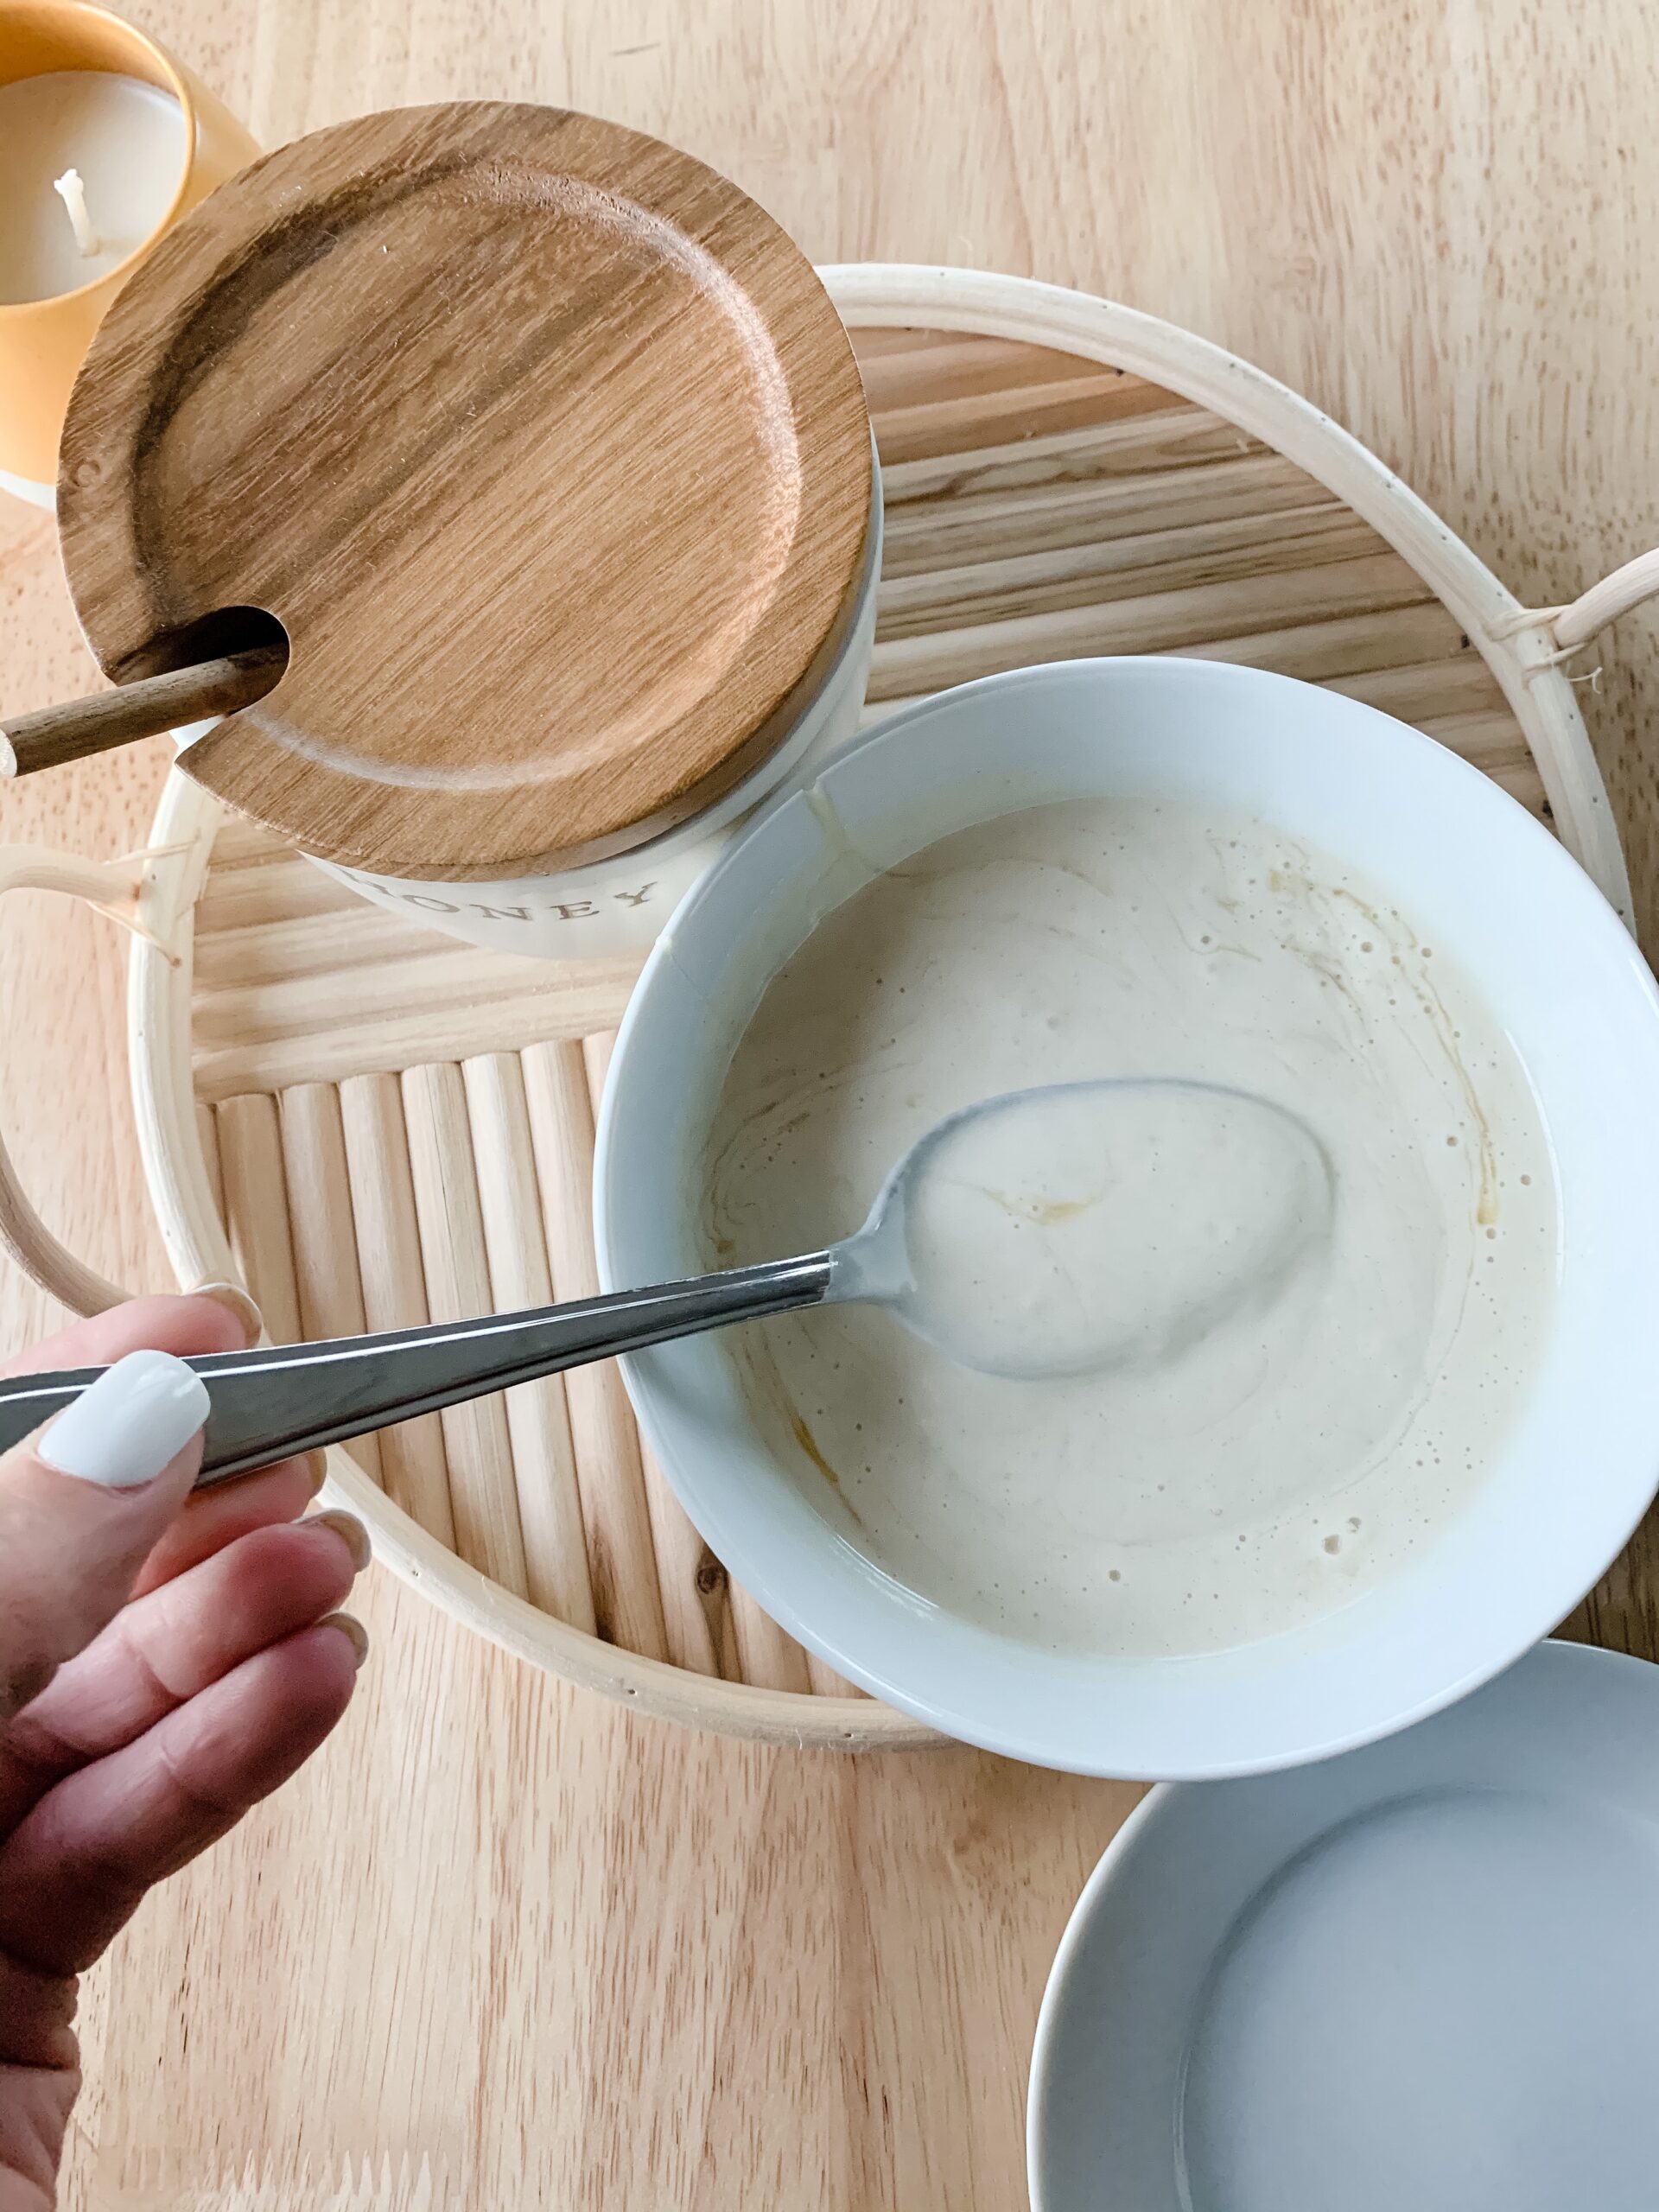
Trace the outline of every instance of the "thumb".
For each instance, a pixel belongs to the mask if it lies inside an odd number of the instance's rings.
[[[0,1459],[0,1722],[40,1693],[60,1665],[86,1647],[124,1605],[147,1555],[188,1497],[200,1460],[201,1433],[210,1402],[206,1385],[183,1361],[162,1351],[140,1349],[112,1364],[47,1427]]]

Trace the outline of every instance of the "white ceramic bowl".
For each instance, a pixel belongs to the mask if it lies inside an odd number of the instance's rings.
[[[1071,1916],[1046,1986],[1033,2052],[1027,2128],[1031,2212],[1649,2212],[1656,2201],[1651,2113],[1659,2051],[1659,1994],[1632,1963],[1659,1946],[1659,1769],[1647,1751],[1659,1726],[1659,1667],[1599,1649],[1548,1641],[1478,1695],[1404,1735],[1294,1773],[1150,1791],[1113,1839]]]
[[[874,1694],[969,1742],[1056,1768],[1143,1777],[1205,1777],[1292,1765],[1378,1738],[1447,1704],[1511,1662],[1566,1613],[1618,1553],[1659,1480],[1659,995],[1629,935],[1581,870],[1538,823],[1480,773],[1418,733],[1345,697],[1255,671],[1174,658],[1122,658],[1026,669],[947,692],[897,715],[832,762],[811,788],[768,807],[683,902],[649,962],[621,1032],[602,1118],[595,1174],[599,1265],[607,1289],[697,1272],[700,1154],[731,1052],[768,981],[823,913],[874,873],[957,829],[1036,804],[1096,795],[1167,797],[1249,810],[1371,874],[1479,985],[1529,1071],[1554,1159],[1562,1207],[1561,1281],[1549,1350],[1498,1465],[1462,1516],[1411,1570],[1311,1626],[1236,1649],[1176,1659],[1115,1660],[1052,1651],[955,1618],[880,1573],[819,1516],[808,1489],[758,1441],[729,1357],[717,1335],[663,1347],[627,1362],[627,1383],[646,1437],[696,1523],[733,1573],[792,1634]]]

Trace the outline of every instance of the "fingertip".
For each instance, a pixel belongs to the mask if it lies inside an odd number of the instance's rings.
[[[282,1683],[281,1710],[290,1726],[309,1713],[323,1719],[317,1740],[344,1710],[367,1649],[367,1634],[353,1615],[334,1611],[287,1637],[245,1665],[275,1664]]]
[[[203,1575],[211,1575],[213,1617],[221,1626],[246,1635],[250,1651],[260,1642],[283,1637],[334,1611],[349,1593],[357,1571],[350,1549],[336,1530],[312,1535],[315,1522],[301,1522],[254,1529],[219,1553],[211,1567],[204,1567],[194,1580],[182,1578],[173,1586],[176,1596],[170,1603],[198,1606]]]
[[[362,1624],[353,1615],[340,1611],[327,1616],[316,1624],[317,1630],[335,1632],[337,1637],[343,1639],[350,1652],[353,1675],[359,1671],[369,1653],[369,1637]]]
[[[356,1642],[337,1613],[298,1631],[244,1663],[216,1688],[225,1701],[218,1708],[220,1725],[230,1721],[234,1735],[225,1737],[223,1758],[240,1770],[240,1789],[248,1802],[255,1802],[298,1768],[320,1746],[342,1717],[351,1700],[359,1663]],[[186,1716],[205,1702],[200,1697],[180,1710]]]
[[[251,1297],[236,1283],[222,1281],[201,1282],[189,1295],[191,1300],[207,1301],[229,1315],[236,1332],[235,1341],[226,1349],[249,1348],[257,1344],[264,1330],[263,1315]]]
[[[301,1525],[307,1529],[327,1529],[340,1539],[350,1556],[354,1573],[361,1573],[370,1565],[372,1555],[371,1543],[367,1529],[357,1516],[345,1510],[332,1509],[307,1518]]]
[[[272,1738],[287,1748],[277,1755],[283,1768],[290,1772],[321,1745],[344,1714],[350,1703],[367,1648],[367,1634],[353,1616],[336,1611],[272,1647],[264,1657],[276,1668],[273,1682],[280,1683],[280,1707],[271,1716]]]

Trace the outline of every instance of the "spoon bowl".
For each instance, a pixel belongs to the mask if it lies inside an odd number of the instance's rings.
[[[1168,1361],[1224,1323],[1246,1325],[1280,1298],[1293,1274],[1315,1265],[1327,1246],[1336,1193],[1328,1156],[1303,1121],[1269,1100],[1229,1087],[1173,1079],[1113,1078],[1032,1088],[978,1102],[935,1124],[893,1169],[862,1230],[836,1249],[829,1299],[876,1301],[961,1365],[1006,1378],[1041,1381]]]

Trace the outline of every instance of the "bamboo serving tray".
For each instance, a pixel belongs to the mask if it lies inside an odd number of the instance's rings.
[[[1400,716],[1461,753],[1554,827],[1617,908],[1629,916],[1626,869],[1565,664],[1605,622],[1659,587],[1659,556],[1645,556],[1566,609],[1527,610],[1375,457],[1285,388],[1189,334],[1129,311],[1026,281],[945,270],[855,266],[826,272],[858,346],[882,462],[887,537],[867,718],[962,680],[1037,661],[1131,651],[1236,660],[1328,685]],[[61,888],[92,900],[133,927],[130,1036],[138,1130],[153,1198],[181,1282],[240,1274],[277,1340],[391,1327],[593,1294],[590,1185],[595,1104],[635,970],[630,963],[544,964],[472,948],[367,905],[175,774],[145,854],[108,864],[21,850],[0,857],[0,886]],[[868,1750],[933,1742],[930,1730],[855,1692],[777,1628],[709,1552],[640,1442],[619,1376],[610,1366],[553,1378],[402,1427],[329,1455],[332,1491],[369,1522],[378,1556],[447,1611],[529,1661],[658,1715],[757,1739]],[[124,1294],[82,1267],[40,1224],[0,1154],[0,1235],[41,1282],[83,1313]]]

